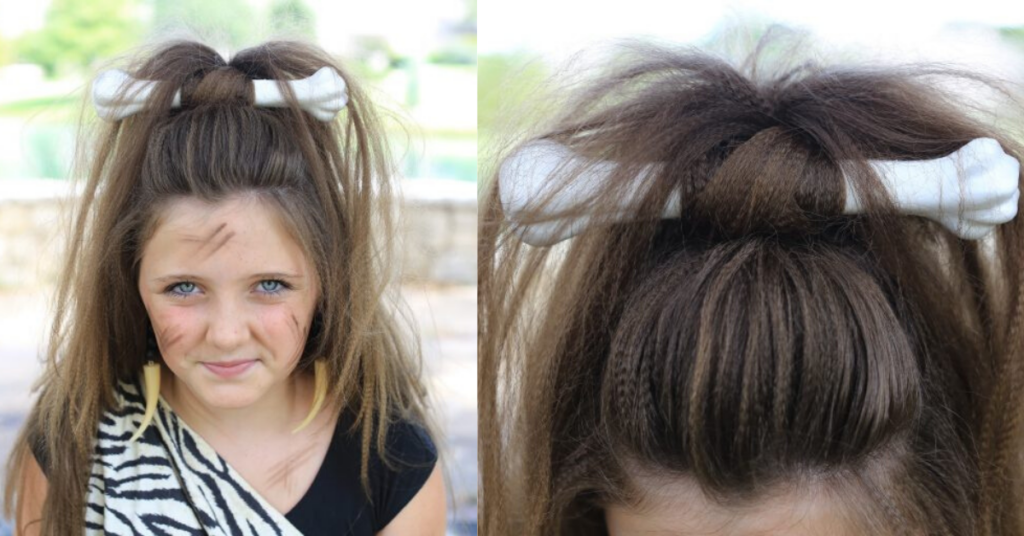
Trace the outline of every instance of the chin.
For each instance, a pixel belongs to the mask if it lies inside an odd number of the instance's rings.
[[[199,394],[200,399],[211,408],[228,409],[237,409],[246,407],[251,405],[261,398],[265,391],[248,382],[242,382],[234,384],[213,384],[204,381]]]
[[[241,385],[219,385],[209,389],[203,396],[203,401],[212,408],[227,409],[235,409],[244,408],[253,404],[260,399],[261,393],[257,393],[256,389],[245,387]]]

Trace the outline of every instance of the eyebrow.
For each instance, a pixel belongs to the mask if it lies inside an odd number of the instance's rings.
[[[297,280],[305,277],[302,273],[294,274],[282,272],[266,272],[262,273],[252,274],[242,279],[249,280],[258,279],[262,280],[269,279],[286,279]],[[154,282],[159,283],[174,281],[197,281],[202,282],[207,280],[195,274],[181,273],[182,274],[172,274],[150,279]]]

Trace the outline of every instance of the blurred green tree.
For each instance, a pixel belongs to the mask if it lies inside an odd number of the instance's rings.
[[[52,0],[46,14],[43,29],[26,34],[19,39],[16,46],[16,56],[18,60],[38,64],[51,76],[69,71],[81,71],[92,65],[95,61],[112,57],[125,51],[135,45],[140,35],[137,14],[137,0]]]
[[[515,109],[524,103],[527,99],[550,75],[546,66],[525,53],[512,53],[508,54],[490,54],[478,56],[478,131],[481,138],[487,138],[494,134],[494,130],[502,126],[501,117],[511,109]]]
[[[153,9],[153,22],[157,35],[176,31],[183,27],[187,28],[201,39],[219,46],[222,45],[238,49],[251,43],[259,28],[252,8],[246,0],[151,0]]]
[[[10,41],[2,36],[0,36],[0,66],[8,64],[12,62],[14,57],[12,45]]]
[[[999,29],[999,33],[1005,41],[1017,47],[1024,48],[1024,27],[1003,27]]]
[[[268,18],[269,26],[275,31],[300,36],[306,39],[315,40],[316,36],[315,13],[303,0],[273,0],[269,8]]]

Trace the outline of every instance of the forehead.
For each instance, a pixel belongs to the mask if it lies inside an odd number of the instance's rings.
[[[832,498],[825,486],[814,485],[776,490],[755,501],[728,505],[718,502],[703,492],[692,478],[670,478],[663,477],[647,480],[641,505],[612,504],[604,508],[610,536],[645,534],[666,536],[813,536],[824,534],[843,536],[862,533],[840,503]]]
[[[259,264],[262,270],[268,263],[283,271],[301,271],[307,264],[302,248],[283,221],[277,209],[257,197],[233,197],[217,203],[210,203],[194,198],[181,198],[170,202],[161,209],[155,228],[142,251],[142,267],[155,264],[173,264],[177,268],[210,268],[220,271],[233,268],[242,268]]]

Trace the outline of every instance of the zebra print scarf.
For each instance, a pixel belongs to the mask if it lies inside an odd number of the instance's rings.
[[[209,535],[213,536],[264,535],[301,536],[300,532],[280,513],[255,492],[203,439],[178,418],[161,396],[154,420],[135,443],[127,442],[141,422],[145,407],[145,402],[138,385],[122,383],[116,392],[119,409],[106,412],[100,422],[93,458],[86,509],[86,535]]]

